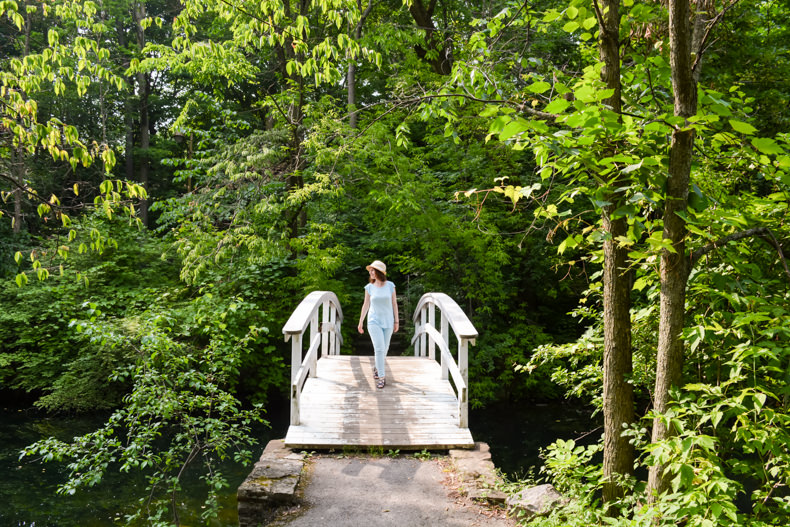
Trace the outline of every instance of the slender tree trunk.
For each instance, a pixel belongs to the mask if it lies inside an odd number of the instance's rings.
[[[149,112],[150,80],[148,74],[139,72],[136,76],[139,99],[139,126],[138,130],[140,143],[140,159],[138,165],[139,172],[138,181],[149,192],[149,173],[150,127]],[[142,1],[134,2],[133,9],[138,48],[141,52],[146,44],[144,31],[142,23],[146,16],[145,5]],[[148,210],[148,199],[142,199],[140,205],[140,219],[145,226],[149,227]]]
[[[356,67],[355,59],[352,59],[348,66],[347,75],[347,92],[349,116],[349,125],[352,129],[356,129],[358,126],[358,114],[356,106],[356,91],[355,87]]]
[[[349,125],[352,129],[356,129],[358,125],[358,112],[356,106],[356,58],[350,58],[347,73],[347,92],[349,115]],[[362,31],[365,21],[372,9],[374,0],[370,0],[368,5],[362,13],[358,22],[353,31],[353,36],[358,43],[361,38]],[[358,10],[362,10],[361,0],[357,0]]]
[[[135,147],[135,127],[134,116],[135,112],[134,97],[135,76],[126,77],[127,85],[127,92],[124,101],[125,155],[124,174],[126,180],[131,181],[135,180],[134,146]],[[119,19],[116,23],[116,33],[120,49],[126,49],[128,44],[127,35],[123,24]],[[125,70],[130,65],[129,60],[125,60],[123,65]]]
[[[124,104],[124,108],[125,114],[124,118],[125,134],[125,151],[126,155],[124,168],[125,176],[128,181],[133,181],[135,178],[135,167],[134,156],[135,140],[134,103],[133,99],[134,95],[133,91],[135,82],[131,77],[128,84],[130,92],[125,99]]]
[[[687,228],[684,220],[676,214],[687,209],[695,133],[691,128],[676,128],[672,135],[663,221],[664,227],[663,238],[671,243],[673,251],[663,250],[660,263],[660,312],[654,408],[659,413],[665,412],[669,402],[669,390],[681,382],[684,356],[681,335],[684,325],[686,287],[689,265],[687,259],[685,243]],[[694,115],[697,110],[697,80],[694,73],[693,30],[689,0],[669,0],[670,62],[674,95],[674,115],[686,118]],[[658,464],[650,467],[648,479],[648,497],[653,500],[668,488],[668,480],[664,475],[665,466]],[[672,433],[659,418],[653,420],[652,441],[656,442],[669,437]]]
[[[25,150],[20,146],[14,148],[12,140],[11,151],[11,175],[17,185],[13,192],[14,200],[14,208],[13,225],[12,230],[14,234],[19,234],[22,228],[23,218],[22,210],[24,181],[26,169],[25,162]],[[23,31],[24,40],[21,60],[24,60],[30,53],[30,44],[32,25],[31,14],[27,9],[27,2],[23,2],[23,12],[25,13]]]
[[[427,50],[419,46],[416,47],[417,55],[422,59],[430,64],[435,73],[442,75],[448,75],[452,72],[453,55],[451,42],[438,33],[437,29],[433,21],[433,15],[437,0],[429,0],[427,5],[421,0],[412,0],[409,6],[409,11],[417,24],[418,28],[424,30],[426,34],[426,39]]]
[[[20,147],[15,147],[11,145],[11,162],[10,164],[11,174],[16,186],[13,192],[14,200],[14,206],[13,225],[12,230],[15,235],[21,233],[23,222],[22,206],[25,168],[24,159],[24,153]]]
[[[286,115],[291,132],[290,146],[291,162],[291,167],[285,181],[286,185],[286,191],[290,192],[304,187],[304,180],[302,172],[306,164],[303,141],[304,137],[303,121],[304,89],[304,78],[297,71],[288,76],[285,66],[289,60],[296,58],[303,60],[304,56],[297,57],[289,36],[284,46],[280,46],[281,69],[297,87],[289,105]],[[306,214],[305,207],[301,205],[295,210],[288,213],[289,232],[289,238],[296,238],[306,223]],[[296,2],[297,14],[307,16],[309,7],[307,2],[300,0]],[[284,3],[286,18],[292,18],[292,10],[289,0]]]
[[[603,388],[604,437],[603,468],[604,474],[603,501],[609,502],[624,494],[617,481],[618,475],[633,474],[634,453],[632,445],[622,436],[623,426],[634,422],[633,392],[629,377],[632,371],[632,357],[630,307],[631,277],[628,268],[628,250],[617,241],[619,237],[627,235],[628,226],[625,218],[612,218],[614,211],[618,209],[625,198],[621,192],[616,191],[609,196],[610,205],[605,207],[603,214],[603,225],[607,235],[604,244],[604,333]],[[605,0],[599,13],[600,55],[604,65],[601,78],[614,93],[605,103],[616,113],[621,113],[621,95],[619,29],[619,0]],[[616,189],[626,185],[617,181],[613,185]]]

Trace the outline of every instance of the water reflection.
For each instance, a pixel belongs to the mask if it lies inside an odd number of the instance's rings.
[[[512,478],[524,477],[530,473],[537,474],[542,462],[538,453],[557,439],[574,439],[580,444],[593,444],[600,436],[601,416],[591,417],[591,411],[587,408],[563,402],[535,403],[524,402],[515,404],[500,403],[480,409],[470,411],[470,427],[474,440],[489,443],[493,463]]]
[[[40,439],[52,436],[62,440],[68,440],[96,429],[104,423],[107,414],[75,417],[51,417],[32,410],[0,409],[0,475],[0,526],[68,527],[106,527],[116,525],[135,508],[138,499],[145,495],[146,482],[138,472],[124,474],[110,470],[104,481],[97,487],[83,490],[72,496],[56,495],[56,487],[67,478],[68,470],[63,464],[19,460],[19,450]],[[470,424],[474,440],[489,443],[494,464],[512,477],[525,476],[532,467],[540,466],[539,450],[558,438],[577,439],[599,426],[600,419],[592,419],[588,410],[561,403],[500,405],[471,411]],[[252,468],[229,462],[220,468],[231,485],[223,497],[217,527],[237,525],[235,491]],[[196,467],[187,474],[182,495],[182,525],[198,525],[205,490],[199,478],[200,470]],[[253,452],[260,452],[270,439],[284,437],[287,427],[287,405],[282,404],[280,415],[266,414],[273,427],[255,430],[260,442],[252,448]],[[587,436],[583,443],[593,442],[600,435],[598,431]]]
[[[145,495],[146,482],[139,472],[122,473],[109,470],[103,482],[96,487],[82,490],[71,496],[55,494],[57,487],[66,480],[69,471],[63,463],[42,463],[26,459],[19,460],[19,451],[38,440],[52,436],[65,441],[96,429],[105,422],[106,414],[89,416],[69,417],[47,416],[35,411],[4,408],[0,410],[0,501],[0,526],[68,527],[106,527],[116,525],[128,514],[134,511],[139,499]],[[222,506],[217,526],[237,526],[235,491],[251,469],[231,461],[218,468],[229,481],[230,487],[221,500]],[[186,475],[182,496],[182,511],[189,511],[182,519],[183,525],[197,525],[205,493],[197,468]],[[251,449],[258,453],[271,438],[284,436],[287,421],[276,416],[266,415],[272,423],[272,429],[260,427],[255,432],[260,442]]]

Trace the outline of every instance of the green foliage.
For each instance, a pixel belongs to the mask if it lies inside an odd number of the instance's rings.
[[[92,302],[106,315],[119,332],[133,333],[138,319],[154,299],[177,286],[177,278],[170,263],[160,260],[162,245],[147,234],[122,221],[107,221],[99,218],[74,224],[74,230],[82,232],[105,232],[116,242],[98,257],[89,253],[68,255],[49,242],[37,250],[48,268],[64,269],[63,275],[53,273],[48,280],[31,282],[22,288],[6,280],[0,296],[0,355],[3,366],[0,370],[0,378],[6,387],[25,391],[39,396],[37,405],[50,410],[81,411],[112,407],[118,403],[126,388],[122,382],[108,382],[111,371],[129,362],[128,350],[121,348],[107,350],[73,332],[69,321],[80,316],[85,302]],[[74,268],[80,269],[80,281],[75,279]]]
[[[10,214],[15,183],[31,190],[22,204],[27,233],[1,237],[2,273],[16,272],[18,282],[0,290],[0,382],[33,393],[46,409],[79,410],[122,405],[93,443],[102,449],[93,465],[90,442],[38,446],[40,454],[62,448],[76,457],[73,489],[101,476],[101,463],[155,466],[151,491],[178,489],[172,474],[192,452],[224,451],[219,435],[244,442],[244,419],[236,395],[263,402],[272,390],[285,389],[288,376],[278,329],[307,290],[336,291],[350,319],[360,303],[365,264],[375,257],[389,263],[406,319],[422,293],[441,290],[457,300],[481,333],[470,353],[471,403],[479,406],[492,399],[567,396],[600,406],[601,318],[600,248],[607,235],[600,220],[614,190],[623,196],[613,218],[626,218],[629,232],[615,241],[629,250],[633,308],[634,388],[646,404],[654,381],[658,294],[657,261],[670,246],[663,238],[668,136],[676,127],[691,126],[698,136],[686,221],[688,258],[695,263],[688,290],[684,384],[669,418],[678,434],[666,444],[647,446],[641,429],[629,431],[643,456],[666,461],[678,484],[652,508],[642,508],[639,486],[628,481],[623,518],[605,519],[596,497],[600,486],[594,450],[560,442],[546,454],[547,475],[577,500],[549,522],[575,524],[702,523],[722,518],[743,524],[786,520],[786,457],[781,451],[787,412],[787,288],[780,248],[786,244],[790,151],[787,130],[787,9],[779,4],[737,3],[706,47],[697,115],[685,123],[674,118],[664,8],[633,1],[622,4],[623,116],[615,115],[604,102],[594,6],[579,0],[564,5],[448,2],[432,22],[452,46],[452,75],[436,75],[415,50],[428,37],[401,4],[374,3],[362,25],[362,4],[351,2],[266,2],[242,7],[201,0],[144,3],[150,16],[137,20],[124,0],[102,3],[60,1],[42,6],[1,3],[8,38],[3,43],[3,143],[0,147],[4,214]],[[136,220],[138,201],[147,196],[164,198],[153,204],[155,234],[131,228],[119,215]],[[343,75],[355,63],[359,127],[350,129]],[[146,418],[152,428],[122,447],[120,427],[136,427],[133,411]],[[143,106],[150,110],[151,148],[134,148]],[[87,301],[95,319],[78,334],[68,327]],[[150,161],[148,189],[124,180]],[[733,502],[748,491],[753,509],[731,516]],[[228,413],[228,427],[209,420],[208,408]],[[121,165],[103,144],[126,144]],[[144,515],[163,521],[166,508],[154,504]],[[32,48],[25,52],[26,14],[30,14]],[[153,86],[145,106],[140,98],[146,77]],[[182,431],[198,429],[201,440],[191,444]],[[153,454],[154,436],[160,432],[166,448]],[[75,212],[96,198],[93,214]],[[736,239],[750,229],[762,237]]]
[[[205,471],[206,497],[200,521],[208,522],[218,514],[218,492],[229,485],[225,477],[213,467],[219,460],[230,459],[247,464],[253,455],[246,447],[254,441],[250,434],[250,424],[262,421],[260,408],[245,410],[229,390],[237,377],[241,353],[249,347],[256,334],[254,329],[232,349],[212,339],[205,348],[198,349],[179,343],[172,338],[172,320],[160,314],[150,313],[141,324],[139,338],[130,343],[127,335],[113,331],[105,322],[93,305],[89,308],[90,319],[75,325],[81,332],[106,348],[133,346],[135,362],[126,368],[119,368],[113,376],[116,380],[130,383],[132,387],[121,408],[113,413],[104,427],[67,443],[52,438],[38,442],[25,450],[23,455],[39,457],[44,460],[65,460],[69,462],[70,478],[58,491],[71,494],[81,487],[97,485],[107,470],[142,471],[148,482],[148,495],[142,498],[138,512],[126,518],[128,525],[142,519],[152,525],[179,524],[178,494],[182,488],[182,476],[192,463],[201,463]]]

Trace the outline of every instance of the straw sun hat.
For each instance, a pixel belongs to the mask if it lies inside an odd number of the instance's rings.
[[[377,270],[381,272],[385,275],[386,275],[386,265],[382,262],[379,260],[375,260],[365,268],[369,271],[372,268]]]

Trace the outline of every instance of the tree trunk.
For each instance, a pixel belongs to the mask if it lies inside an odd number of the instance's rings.
[[[139,121],[140,159],[138,164],[139,170],[138,181],[149,193],[149,170],[150,130],[149,109],[148,105],[150,92],[150,80],[147,73],[137,73],[136,76],[139,99]],[[144,2],[134,2],[133,9],[138,48],[141,52],[146,45],[144,30],[142,23],[146,16]],[[149,227],[148,208],[148,199],[142,199],[140,205],[140,219],[145,226]]]
[[[347,75],[347,93],[349,117],[349,124],[350,128],[355,129],[358,127],[358,114],[356,106],[356,93],[355,86],[356,66],[355,59],[352,59],[348,66]]]
[[[15,235],[21,233],[23,221],[22,209],[24,178],[25,169],[24,160],[24,154],[21,147],[15,147],[12,143],[10,156],[11,160],[10,166],[11,172],[11,176],[13,179],[16,187],[13,192],[14,200],[14,208],[13,225],[12,230]]]
[[[449,75],[452,70],[452,46],[448,39],[442,37],[441,35],[437,36],[437,30],[432,19],[437,0],[430,0],[427,6],[420,0],[413,0],[409,6],[409,11],[417,24],[418,28],[424,30],[427,50],[418,45],[415,50],[419,57],[430,64],[435,73],[442,75]]]
[[[22,205],[23,205],[26,167],[25,160],[25,149],[21,146],[14,146],[12,138],[10,150],[11,166],[11,176],[13,179],[16,187],[13,192],[14,200],[14,211],[12,232],[17,235],[21,232],[23,221]],[[23,7],[20,11],[24,13],[23,39],[23,47],[21,61],[30,55],[31,35],[32,27],[31,12],[27,10],[28,3],[24,2]],[[26,96],[23,91],[22,96]]]
[[[681,336],[684,325],[686,282],[688,277],[688,264],[685,245],[687,230],[684,220],[676,213],[687,208],[694,141],[694,129],[676,128],[671,137],[669,168],[663,217],[664,228],[663,237],[675,249],[662,251],[660,265],[660,312],[654,408],[659,413],[665,413],[669,400],[669,390],[681,382],[683,361],[683,343]],[[689,0],[669,0],[670,60],[674,98],[674,115],[688,118],[697,112],[697,83],[694,73],[693,30]],[[648,482],[648,498],[653,500],[668,488],[668,480],[664,475],[665,466],[658,464],[650,467]],[[653,420],[652,441],[657,442],[669,437],[672,433],[659,418]]]
[[[281,69],[296,87],[296,93],[292,96],[286,115],[291,132],[290,145],[291,165],[285,180],[286,192],[291,192],[305,187],[302,171],[306,165],[303,142],[304,138],[303,120],[304,90],[304,77],[297,72],[289,75],[285,67],[289,60],[297,59],[301,62],[304,58],[301,54],[297,56],[292,44],[292,40],[288,36],[284,46],[279,46],[279,55],[281,59]],[[301,230],[306,224],[306,212],[303,205],[299,205],[296,210],[288,211],[289,239],[298,237]],[[307,16],[309,8],[308,3],[300,0],[297,5],[299,15]],[[285,14],[288,19],[292,18],[290,1],[284,2]]]
[[[134,154],[135,142],[134,103],[133,99],[134,81],[131,77],[128,84],[130,92],[125,99],[124,104],[124,108],[125,114],[124,118],[125,128],[125,164],[124,168],[125,178],[129,181],[135,180],[135,171]]]
[[[134,151],[135,127],[134,116],[135,112],[134,105],[134,96],[135,76],[126,77],[127,85],[127,91],[124,101],[125,156],[124,171],[124,176],[126,180],[131,181],[135,180],[134,157]],[[120,19],[116,19],[116,33],[120,49],[126,49],[128,45],[126,30]],[[123,64],[124,70],[129,68],[130,60],[125,60]]]
[[[358,125],[358,112],[356,106],[356,58],[350,58],[347,73],[347,89],[349,117],[349,125],[351,129],[356,129]],[[366,19],[372,10],[374,0],[370,0],[369,4],[361,15],[359,20],[353,31],[354,38],[358,43],[361,38],[362,30]],[[361,0],[357,0],[358,9],[362,11]]]
[[[628,268],[628,250],[617,241],[618,237],[627,235],[628,226],[625,218],[612,218],[614,211],[618,209],[624,199],[622,192],[615,191],[607,198],[612,204],[604,208],[603,225],[607,235],[604,244],[604,333],[603,390],[604,436],[603,469],[604,473],[603,500],[609,502],[623,495],[622,488],[617,482],[618,475],[633,474],[634,450],[628,440],[622,436],[623,426],[634,422],[633,391],[629,378],[632,368],[630,305],[631,277]],[[614,90],[613,96],[604,101],[616,113],[621,113],[621,90],[619,44],[619,0],[605,0],[599,21],[600,29],[600,57],[604,64],[602,79],[610,89]],[[618,180],[612,185],[618,189],[626,185]]]

